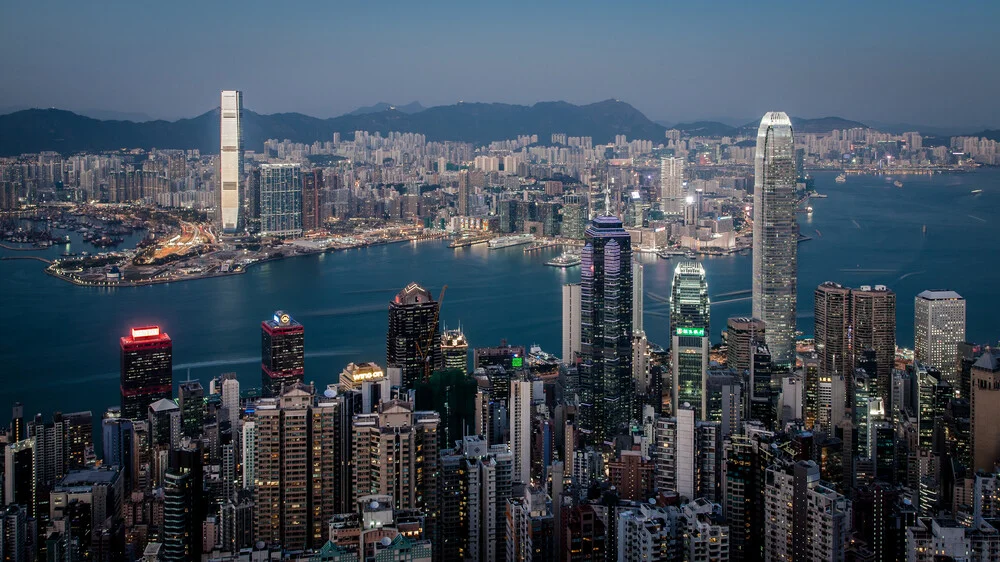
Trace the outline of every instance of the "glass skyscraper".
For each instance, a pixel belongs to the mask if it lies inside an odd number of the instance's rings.
[[[260,210],[261,234],[267,236],[291,237],[300,236],[303,230],[301,166],[296,163],[280,163],[278,164],[262,164],[260,170]]]
[[[242,191],[239,184],[243,181],[242,109],[242,92],[234,90],[225,90],[221,92],[220,117],[220,195],[219,204],[222,230],[226,233],[235,233],[240,227],[240,208],[242,204]]]
[[[616,435],[626,430],[633,407],[634,393],[632,377],[633,285],[631,240],[618,217],[602,216],[594,219],[585,232],[585,244],[581,254],[581,358],[580,371],[582,428],[592,432],[594,442],[599,443],[612,440]]]
[[[753,224],[753,271],[752,304],[753,316],[764,321],[766,330],[765,338],[775,363],[781,365],[790,365],[794,362],[795,348],[798,226],[796,220],[796,181],[795,156],[792,124],[784,112],[769,112],[762,119],[759,127],[755,157],[754,211]]]
[[[697,420],[706,420],[707,411],[706,400],[706,388],[710,326],[710,303],[705,272],[701,264],[696,262],[682,262],[675,267],[670,298],[672,343],[671,354],[673,374],[672,411],[677,412],[686,402],[693,409]]]
[[[161,399],[172,397],[172,342],[168,334],[161,332],[158,325],[138,328],[132,328],[128,336],[120,338],[121,376],[121,417],[133,420],[145,419],[149,405]]]
[[[303,382],[304,374],[304,327],[284,311],[276,311],[272,319],[261,322],[262,338],[261,365],[262,397],[280,396],[282,387]]]

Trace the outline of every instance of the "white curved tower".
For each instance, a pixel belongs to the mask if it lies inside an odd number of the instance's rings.
[[[752,308],[753,316],[764,321],[766,330],[765,338],[776,364],[787,365],[794,363],[795,351],[798,228],[796,220],[796,176],[793,132],[790,120],[784,112],[769,112],[762,119],[759,127],[755,157]]]

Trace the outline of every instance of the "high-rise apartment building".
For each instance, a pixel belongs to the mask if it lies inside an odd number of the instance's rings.
[[[442,367],[445,369],[456,369],[461,371],[466,374],[468,370],[468,343],[464,334],[460,329],[445,330],[442,336],[441,349]]]
[[[680,157],[661,157],[661,210],[668,215],[679,215],[683,214],[684,196],[684,176],[685,160]]]
[[[685,498],[692,499],[705,497],[715,502],[719,491],[721,468],[721,428],[718,422],[698,421],[695,410],[689,407],[682,407],[673,418],[661,418],[657,420],[655,431],[656,450],[655,481],[657,490],[673,490]]]
[[[381,403],[378,413],[355,415],[352,426],[352,441],[355,472],[353,479],[352,502],[365,495],[380,494],[392,496],[396,509],[419,509],[424,511],[429,539],[438,541],[438,486],[437,477],[439,457],[438,434],[441,418],[436,411],[414,411],[409,403],[398,401]]]
[[[386,342],[387,356],[387,369],[400,369],[402,386],[411,390],[417,382],[424,380],[441,361],[441,336],[438,328],[439,318],[439,305],[427,290],[416,283],[411,283],[397,294],[389,303],[389,318]]]
[[[794,464],[779,462],[767,470],[763,501],[765,505],[765,560],[844,560],[848,537],[848,511],[847,500],[840,494],[820,482],[820,468],[814,461],[799,461]]]
[[[323,171],[319,168],[302,171],[302,228],[307,231],[316,229],[321,227],[326,220]]]
[[[575,364],[576,356],[580,353],[581,331],[581,315],[580,284],[564,284],[562,288],[562,360],[569,365]]]
[[[349,511],[353,501],[346,495],[350,479],[350,413],[344,411],[344,401],[326,395],[316,400],[312,386],[297,383],[287,387],[281,397],[264,399],[257,405],[254,424],[254,459],[255,526],[257,539],[267,542],[279,542],[288,549],[318,548],[326,542],[329,522],[334,514]]]
[[[220,194],[219,203],[221,228],[224,233],[235,233],[242,226],[240,212],[243,202],[243,194],[240,186],[243,181],[242,92],[233,90],[223,90],[221,94],[220,119]]]
[[[958,344],[965,341],[966,307],[965,299],[955,291],[945,290],[928,290],[922,292],[915,298],[914,343],[914,359],[924,364],[939,370],[954,388],[960,387],[958,376]]]
[[[287,313],[279,310],[268,320],[262,321],[261,370],[262,387],[261,392],[263,397],[279,396],[282,386],[304,381],[304,327]]]
[[[205,416],[205,393],[200,381],[189,381],[180,382],[178,389],[178,404],[181,410],[181,429],[184,436],[195,438],[201,437]]]
[[[972,376],[970,404],[973,469],[991,472],[1000,462],[1000,424],[997,423],[996,414],[1000,409],[1000,350],[988,350],[980,356],[972,368]]]
[[[682,262],[677,265],[674,272],[670,298],[672,343],[671,348],[671,357],[673,373],[672,412],[678,412],[684,404],[690,404],[699,420],[707,420],[707,394],[706,390],[710,325],[710,304],[704,268],[700,263]]]
[[[798,227],[796,217],[797,204],[793,130],[789,117],[784,112],[769,112],[762,118],[758,131],[755,159],[754,211],[753,224],[753,273],[752,304],[753,316],[762,320],[767,330],[765,338],[776,365],[792,365],[795,355],[797,260]]]
[[[723,514],[730,525],[731,559],[736,560],[763,560],[765,507],[761,500],[765,484],[766,469],[775,461],[777,450],[772,448],[773,434],[757,424],[747,424],[744,434],[733,434],[726,438],[723,445],[723,452],[720,500],[723,510]]]
[[[596,444],[607,441],[626,429],[633,409],[634,391],[632,376],[633,293],[632,258],[631,238],[617,217],[602,216],[594,219],[586,231],[585,244],[581,254],[581,359],[580,369],[581,405],[581,428],[590,432]]]
[[[509,414],[510,424],[510,449],[513,454],[514,481],[527,485],[531,483],[532,417],[532,381],[523,379],[511,381],[510,386]]]
[[[260,169],[260,216],[262,236],[295,237],[302,235],[303,227],[302,198],[303,199],[301,167],[299,163],[277,163],[275,164],[261,164]]]
[[[128,336],[120,338],[121,360],[121,416],[127,419],[140,420],[145,419],[147,407],[154,402],[172,396],[172,342],[169,335],[156,326],[132,328]]]

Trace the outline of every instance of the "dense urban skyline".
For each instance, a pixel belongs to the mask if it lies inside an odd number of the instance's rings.
[[[955,6],[926,2],[902,5],[845,2],[805,7],[783,3],[749,7],[730,2],[706,11],[695,5],[632,4],[612,9],[595,1],[569,7],[513,4],[502,10],[463,4],[372,6],[361,3],[299,7],[302,15],[277,12],[263,3],[245,3],[237,10],[215,3],[192,10],[177,5],[141,6],[119,3],[97,10],[64,3],[41,10],[33,3],[6,4],[2,26],[0,73],[20,78],[0,84],[0,111],[30,107],[54,107],[173,119],[194,116],[218,105],[219,85],[255,92],[249,108],[264,113],[295,111],[319,117],[336,116],[380,101],[403,104],[416,100],[427,106],[452,104],[459,100],[527,104],[555,99],[584,104],[611,97],[629,101],[651,118],[676,122],[703,119],[748,120],[778,106],[792,115],[815,117],[838,115],[858,120],[940,126],[1000,127],[1000,114],[992,101],[1000,90],[1000,75],[989,71],[997,44],[991,26],[1000,16],[996,4],[978,3]],[[783,72],[795,79],[779,85],[764,80],[747,57],[764,52],[779,57]],[[279,69],[284,81],[261,69]]]

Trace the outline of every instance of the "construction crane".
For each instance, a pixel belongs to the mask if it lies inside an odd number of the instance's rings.
[[[434,336],[438,333],[439,327],[440,310],[446,290],[448,286],[444,285],[441,290],[434,313],[432,325],[432,330],[427,331],[427,339],[422,347],[419,340],[415,342],[418,359],[424,364],[424,381],[428,381],[433,369],[432,361],[433,357],[433,344]]]

